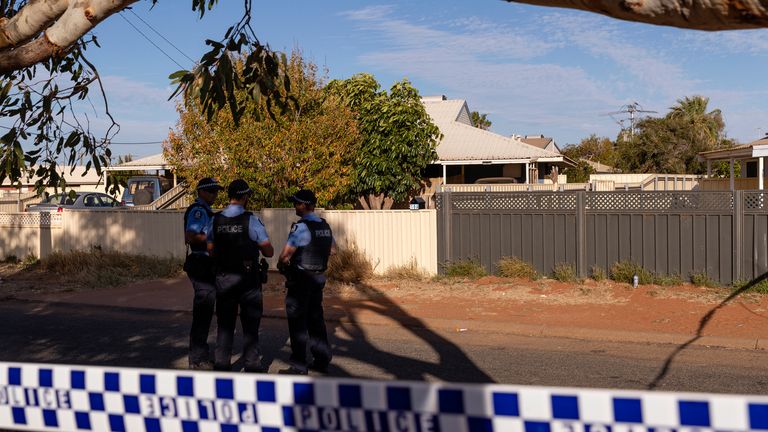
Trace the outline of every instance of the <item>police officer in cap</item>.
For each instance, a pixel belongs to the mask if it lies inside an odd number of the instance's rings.
[[[252,191],[244,180],[236,179],[228,187],[229,206],[214,216],[212,233],[213,249],[216,268],[215,284],[217,296],[216,311],[218,326],[214,370],[231,371],[231,355],[238,308],[244,336],[243,349],[244,368],[246,372],[263,372],[259,357],[259,328],[263,310],[262,288],[258,262],[260,253],[266,257],[273,257],[274,251],[267,235],[265,227],[258,217],[246,210],[247,203]]]
[[[335,244],[330,226],[314,212],[317,200],[315,195],[311,190],[303,189],[288,198],[292,202],[300,220],[292,225],[287,243],[279,257],[279,268],[287,277],[286,312],[288,320],[291,346],[290,367],[285,373],[306,374],[308,369],[326,372],[332,356],[323,315],[322,296],[326,280],[324,273],[327,268],[329,256],[335,253]],[[307,363],[307,347],[313,355],[312,363]]]
[[[190,334],[189,357],[189,368],[194,369],[211,369],[213,365],[209,358],[208,334],[214,311],[216,293],[214,283],[213,263],[209,253],[209,245],[207,238],[211,230],[214,213],[210,207],[214,202],[219,191],[224,189],[212,178],[202,178],[196,186],[197,198],[187,209],[184,215],[185,235],[185,241],[188,246],[188,252],[185,260],[184,267],[192,284],[194,291],[192,324]]]

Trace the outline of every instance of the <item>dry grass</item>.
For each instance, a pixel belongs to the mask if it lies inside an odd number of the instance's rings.
[[[621,261],[613,264],[610,269],[610,278],[615,281],[632,284],[634,276],[638,275],[638,285],[649,285],[654,283],[654,275],[650,272],[634,262],[626,261]]]
[[[529,263],[517,257],[502,257],[497,263],[498,273],[500,277],[515,278],[520,278],[532,280],[536,280],[540,278],[540,276],[533,266]]]
[[[156,257],[140,255],[132,255],[111,251],[92,250],[92,251],[55,252],[39,262],[38,270],[57,275],[64,281],[90,288],[118,286],[140,280],[168,278],[178,275],[181,271],[183,263],[180,259],[168,257]]]
[[[720,284],[716,281],[710,278],[704,270],[700,272],[693,272],[690,276],[691,283],[696,286],[702,287],[715,288],[720,287]]]
[[[604,269],[602,267],[595,265],[596,266],[592,266],[590,273],[591,273],[591,278],[596,281],[598,282],[602,281],[606,279],[606,273]]]
[[[554,266],[552,274],[553,278],[558,281],[563,282],[575,282],[579,279],[577,275],[576,269],[574,265],[566,263],[559,263]]]
[[[372,263],[364,253],[358,249],[357,245],[353,243],[343,248],[338,248],[337,253],[329,258],[327,273],[328,278],[334,281],[345,283],[358,283],[369,279],[373,274],[374,269]]]
[[[477,279],[487,275],[485,268],[478,262],[474,260],[461,260],[444,264],[444,273],[445,277],[454,278],[460,278]]]
[[[408,263],[403,265],[390,267],[384,274],[385,278],[397,280],[410,280],[421,281],[427,279],[428,275],[418,264],[413,257]]]

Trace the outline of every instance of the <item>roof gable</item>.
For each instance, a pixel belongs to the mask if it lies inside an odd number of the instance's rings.
[[[438,160],[443,162],[452,161],[489,161],[531,159],[546,158],[563,158],[560,154],[531,146],[514,137],[508,137],[478,128],[474,127],[469,116],[470,111],[465,100],[451,100],[431,97],[422,99],[425,109],[444,136],[437,146]]]

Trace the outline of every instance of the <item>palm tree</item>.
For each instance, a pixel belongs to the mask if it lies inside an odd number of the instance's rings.
[[[678,100],[676,105],[672,107],[666,117],[677,124],[677,128],[685,130],[688,138],[692,141],[688,144],[700,151],[712,150],[719,147],[723,140],[723,135],[724,123],[721,111],[717,109],[707,112],[709,97],[698,96],[686,97]]]

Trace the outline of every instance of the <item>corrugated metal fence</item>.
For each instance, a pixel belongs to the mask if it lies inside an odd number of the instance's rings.
[[[709,277],[722,283],[751,279],[768,271],[768,193],[737,191],[733,192],[569,192],[547,193],[460,193],[444,192],[438,195],[438,262],[447,262],[475,258],[493,273],[499,259],[508,256],[516,256],[533,264],[539,272],[549,274],[557,263],[574,264],[580,276],[588,276],[593,265],[608,270],[617,261],[632,261],[657,274],[674,274],[686,277],[695,272],[705,272]]]
[[[43,258],[53,251],[88,250],[95,247],[137,254],[183,257],[185,253],[183,233],[183,211],[150,211],[128,210],[78,211],[68,210],[62,213],[0,213],[0,259],[13,255],[20,259],[30,254]],[[413,260],[426,272],[433,274],[437,273],[436,210],[348,211],[330,211],[318,210],[319,215],[327,219],[333,230],[338,244],[342,247],[353,243],[366,253],[379,272],[383,272],[391,267],[410,264]],[[292,209],[263,209],[259,214],[278,253],[286,242],[291,224],[298,219]],[[276,260],[272,258],[269,263],[274,267]]]

